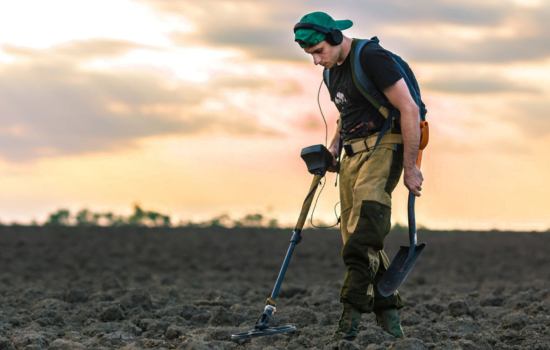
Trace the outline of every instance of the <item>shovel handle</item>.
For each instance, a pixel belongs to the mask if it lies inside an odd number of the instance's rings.
[[[423,151],[421,150],[419,150],[418,153],[417,160],[416,164],[419,169],[420,169],[421,165],[422,155]]]
[[[419,150],[416,163],[419,170],[421,166],[422,154],[423,151],[427,145],[429,140],[429,126],[428,122],[424,121],[420,121],[421,135],[421,139],[419,147]]]
[[[415,213],[415,208],[414,210],[415,202],[415,195],[409,190],[408,205],[408,224],[409,230],[410,248],[409,254],[410,256],[412,251],[413,253],[417,244],[416,226]]]
[[[427,145],[429,140],[429,125],[427,121],[421,121],[420,123],[421,131],[421,135],[420,150],[424,150]]]

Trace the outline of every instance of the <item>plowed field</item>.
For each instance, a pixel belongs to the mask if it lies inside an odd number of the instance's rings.
[[[0,227],[0,349],[141,349],[321,349],[334,329],[340,313],[338,294],[345,270],[340,258],[341,241],[339,231],[304,230],[302,243],[297,246],[278,298],[278,308],[273,325],[292,324],[298,326],[297,332],[248,340],[231,341],[230,334],[251,329],[263,309],[265,298],[270,294],[288,246],[291,232],[287,230],[250,229],[205,229],[87,228],[65,227]],[[400,290],[406,306],[400,313],[406,338],[397,340],[376,326],[372,315],[364,314],[358,340],[337,344],[343,349],[550,349],[550,261],[548,233],[460,232],[420,232],[419,241],[428,244],[413,271]],[[392,258],[401,245],[407,245],[407,235],[393,231],[386,242],[388,255]]]

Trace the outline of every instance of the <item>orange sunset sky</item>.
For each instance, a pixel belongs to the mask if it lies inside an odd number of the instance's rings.
[[[427,107],[432,136],[423,160],[424,183],[422,197],[417,200],[417,223],[433,229],[486,229],[545,230],[549,228],[550,166],[548,159],[550,144],[550,0],[352,0],[346,1],[304,0],[288,1],[232,0],[91,0],[0,0],[0,223],[43,221],[57,208],[83,209],[129,214],[133,203],[173,216],[173,222],[206,219],[225,213],[236,219],[253,212],[293,225],[312,178],[299,155],[302,147],[325,142],[325,129],[316,101],[322,72],[293,40],[292,27],[307,12],[325,11],[337,19],[351,19],[355,25],[343,33],[349,37],[380,37],[382,46],[406,58],[417,75]],[[335,221],[333,208],[339,197],[330,173],[314,218],[330,223]],[[406,223],[406,189],[401,183],[394,194],[393,222]],[[332,135],[337,114],[324,86],[319,97]]]

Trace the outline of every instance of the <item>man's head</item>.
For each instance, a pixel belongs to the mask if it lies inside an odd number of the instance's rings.
[[[314,12],[304,16],[294,27],[295,36],[295,40],[303,48],[311,48],[323,41],[327,41],[330,45],[335,46],[339,45],[342,41],[342,35],[341,31],[350,28],[353,24],[351,21],[347,20],[336,21],[329,15],[323,12]]]
[[[321,65],[329,69],[333,67],[344,59],[348,51],[343,49],[341,43],[345,38],[340,31],[351,27],[353,23],[348,20],[336,21],[326,13],[320,12],[315,12],[306,15],[294,26],[295,39],[307,54],[311,54],[316,65]]]

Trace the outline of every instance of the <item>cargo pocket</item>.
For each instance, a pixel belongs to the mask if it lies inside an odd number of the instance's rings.
[[[403,168],[403,154],[404,150],[402,144],[396,144],[396,149],[392,153],[392,157],[390,169],[388,178],[384,189],[387,194],[391,196],[392,193],[399,181]]]
[[[356,228],[353,235],[357,234],[357,237],[361,237],[361,246],[369,246],[379,250],[383,249],[386,235],[388,234],[391,227],[391,208],[388,206],[376,201],[363,201],[361,206],[360,215]]]

